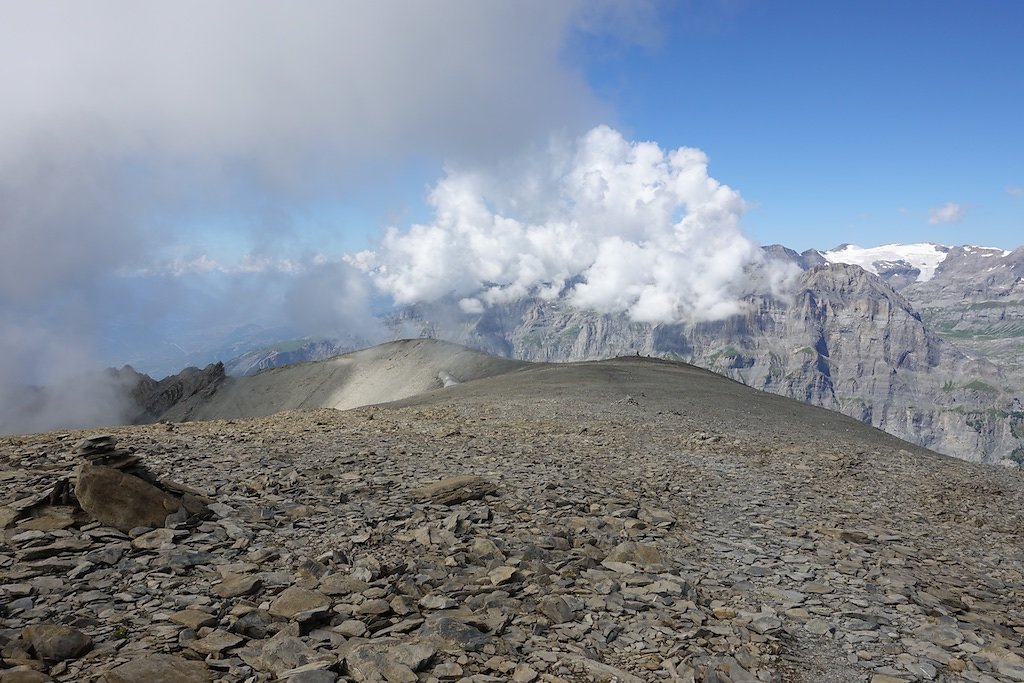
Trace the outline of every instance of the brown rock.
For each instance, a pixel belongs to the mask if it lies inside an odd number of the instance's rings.
[[[271,638],[264,641],[250,641],[247,646],[238,650],[237,655],[244,661],[258,671],[271,673],[278,675],[285,671],[300,667],[317,661],[332,660],[332,656],[325,653],[319,653],[304,643],[302,639],[281,632]]]
[[[60,661],[77,658],[93,647],[91,638],[77,629],[68,626],[49,624],[28,625],[22,631],[21,636],[23,640],[29,643],[37,656],[41,659],[48,661]]]
[[[441,480],[410,491],[412,497],[421,500],[444,505],[451,505],[480,498],[498,493],[497,486],[482,477],[475,475],[462,475]]]
[[[444,649],[451,649],[472,652],[479,652],[490,642],[490,638],[475,627],[453,618],[447,617],[443,617],[426,623],[418,631],[421,636],[430,637],[442,645]]]
[[[370,599],[362,603],[356,607],[355,612],[361,615],[381,615],[390,613],[392,608],[389,602],[383,599]]]
[[[181,504],[179,500],[139,478],[105,466],[82,465],[75,488],[75,494],[84,510],[102,523],[126,531],[138,527],[162,527],[168,515],[178,510]]]
[[[223,598],[230,598],[248,595],[258,590],[262,584],[260,578],[254,575],[234,574],[229,573],[224,576],[221,583],[214,588],[214,592],[219,596]]]
[[[18,525],[21,530],[35,530],[48,531],[66,528],[72,526],[75,522],[73,514],[75,509],[68,507],[47,507],[35,513],[33,518],[24,521]]]
[[[0,683],[48,683],[54,680],[43,672],[27,669],[11,669],[13,670],[0,671]]]
[[[657,565],[664,564],[664,557],[655,545],[632,542],[624,542],[617,545],[607,556],[606,560],[612,562],[627,563],[639,566]]]
[[[519,664],[515,669],[512,675],[512,680],[516,683],[532,683],[538,677],[538,673],[528,665],[524,664]]]
[[[0,529],[4,529],[13,526],[14,522],[20,517],[21,512],[11,507],[4,505],[6,506],[0,506]]]
[[[546,596],[539,604],[537,609],[548,618],[551,623],[556,624],[564,623],[572,620],[576,617],[573,611],[563,598],[556,596]]]
[[[173,545],[175,537],[175,533],[172,529],[160,528],[141,535],[132,540],[131,545],[137,549],[147,549],[152,550]]]
[[[496,586],[510,582],[516,577],[517,571],[516,567],[502,565],[493,569],[488,573],[488,577],[492,584]]]
[[[212,626],[217,623],[217,619],[215,615],[196,609],[186,609],[176,612],[170,616],[170,620],[177,624],[196,630],[205,626]]]
[[[210,655],[215,655],[227,649],[237,646],[243,642],[243,638],[232,633],[217,629],[200,639],[189,643],[187,646],[199,653]]]
[[[328,595],[347,595],[353,593],[359,593],[369,588],[369,584],[361,580],[346,574],[330,574],[321,579],[319,587],[320,591]]]
[[[132,661],[105,673],[102,679],[107,683],[187,683],[211,683],[212,678],[206,666],[203,662],[189,660],[176,656],[161,654],[155,654]]]
[[[404,682],[412,683],[417,680],[416,672],[423,668],[436,652],[436,648],[427,641],[415,640],[405,643],[399,643],[392,639],[384,639],[354,646],[346,655],[345,662],[349,675],[357,681],[375,681],[386,680],[393,683]]]
[[[322,593],[293,586],[286,589],[270,604],[269,611],[271,615],[289,619],[302,612],[329,607],[331,603],[331,599]]]

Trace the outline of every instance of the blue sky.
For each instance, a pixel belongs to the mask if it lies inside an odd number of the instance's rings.
[[[869,245],[894,241],[977,242],[1011,248],[1024,242],[1024,198],[1006,192],[1024,184],[1024,2],[818,2],[789,0],[785,2],[681,3],[663,9],[660,45],[623,49],[586,41],[573,52],[596,92],[612,103],[619,125],[631,135],[667,146],[698,146],[710,154],[712,175],[738,189],[753,206],[744,220],[749,235],[763,243],[781,242],[796,248],[829,247],[844,240]],[[957,223],[929,224],[929,210],[950,202],[963,205],[963,218]]]

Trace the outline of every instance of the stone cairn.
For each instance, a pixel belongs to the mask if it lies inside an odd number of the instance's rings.
[[[83,561],[83,568],[110,560],[100,557],[113,534],[127,534],[136,548],[151,548],[178,536],[210,516],[209,499],[190,487],[158,477],[145,468],[142,456],[133,449],[118,448],[114,435],[87,436],[70,452],[80,460],[73,471],[57,478],[48,488],[3,506],[0,512],[0,529],[18,524],[20,531],[14,538],[38,545],[19,553],[19,561],[44,562],[69,551],[91,552],[96,561]],[[0,683],[31,683],[54,680],[51,676],[65,674],[69,663],[89,655],[94,647],[93,639],[71,623],[42,622],[0,632]],[[203,665],[178,658],[158,655],[141,661],[142,671],[107,672],[107,681],[166,680],[209,680],[208,675],[190,670]],[[31,613],[36,600],[26,595],[0,606],[0,616],[12,610]],[[66,534],[73,525],[92,531],[94,536],[48,538],[50,534]],[[10,583],[7,594],[37,591],[31,584]]]
[[[124,471],[142,462],[142,457],[128,450],[117,448],[117,441],[112,435],[100,435],[83,439],[73,453],[92,465],[100,465]]]

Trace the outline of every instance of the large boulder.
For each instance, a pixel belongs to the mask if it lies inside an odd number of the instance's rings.
[[[30,644],[37,657],[45,661],[54,662],[77,658],[87,652],[93,645],[91,638],[77,629],[65,625],[47,624],[38,624],[24,627],[21,634],[22,639]]]
[[[102,523],[126,531],[138,527],[163,527],[167,516],[178,511],[182,504],[180,499],[133,475],[103,465],[84,465],[80,468],[74,492],[83,510]]]

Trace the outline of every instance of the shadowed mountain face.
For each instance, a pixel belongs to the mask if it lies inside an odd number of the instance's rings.
[[[347,410],[294,410],[267,417],[117,428],[108,436],[86,431],[0,438],[0,564],[9,580],[0,584],[0,666],[40,669],[57,681],[116,680],[260,681],[505,680],[851,683],[904,680],[907,671],[925,680],[1013,682],[1022,666],[1024,483],[1021,474],[957,460],[915,447],[849,417],[747,387],[709,371],[676,362],[634,357],[570,364],[497,363],[449,344],[423,340],[383,346],[329,362],[207,384],[193,405],[236,411],[264,409],[263,392],[329,400],[337,391],[370,399],[379,379],[388,385],[419,367],[475,380],[421,392],[394,403]],[[307,367],[317,367],[327,386],[309,387]]]

